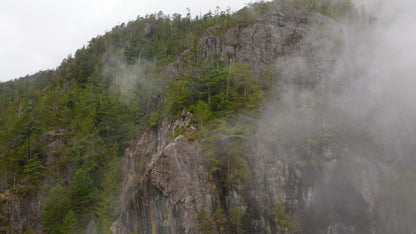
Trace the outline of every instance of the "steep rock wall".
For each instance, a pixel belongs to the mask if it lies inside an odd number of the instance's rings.
[[[197,215],[204,210],[211,214],[215,196],[213,192],[213,186],[208,177],[208,172],[202,157],[200,143],[196,141],[188,140],[186,136],[180,135],[168,143],[173,133],[178,127],[185,126],[189,123],[190,115],[184,115],[183,119],[170,124],[168,120],[162,121],[158,128],[148,129],[140,138],[137,144],[127,150],[122,162],[123,174],[123,186],[121,200],[121,217],[113,226],[113,233],[198,233]]]
[[[13,191],[7,190],[4,194],[0,194],[0,233],[24,233],[25,230],[29,230],[36,233],[41,233],[43,229],[41,219],[42,215],[41,210],[41,205],[44,199],[43,195],[37,194],[33,194],[24,197],[20,195],[18,191]],[[20,186],[16,186],[17,190],[26,188]]]
[[[149,129],[141,136],[136,145],[127,150],[123,160],[123,173],[124,179],[121,200],[121,217],[113,226],[113,233],[198,233],[198,213],[205,211],[208,217],[216,210],[216,199],[222,202],[222,207],[228,216],[232,216],[231,212],[236,211],[241,216],[242,222],[234,231],[242,230],[254,233],[298,232],[302,230],[302,226],[290,230],[277,220],[272,214],[280,203],[285,208],[281,211],[295,217],[300,210],[313,205],[313,188],[303,188],[308,176],[296,162],[288,160],[290,154],[283,155],[274,148],[269,148],[262,143],[256,143],[252,146],[257,148],[256,154],[249,159],[253,173],[253,177],[248,184],[241,184],[232,189],[218,188],[208,177],[208,171],[201,153],[199,142],[187,140],[183,135],[168,143],[175,128],[166,119],[157,128]],[[277,87],[292,84],[300,88],[312,88],[318,84],[333,67],[343,41],[342,32],[338,24],[329,18],[318,14],[292,8],[282,7],[267,14],[246,27],[236,26],[228,30],[221,36],[217,35],[218,28],[208,29],[199,41],[206,54],[219,54],[228,59],[227,63],[238,62],[248,62],[253,69],[255,76],[260,80],[267,69],[272,69],[279,73]],[[211,228],[219,233],[228,233],[227,229]]]
[[[234,211],[242,220],[236,227],[228,229],[210,228],[217,233],[241,232],[259,233],[388,233],[398,228],[390,228],[395,221],[386,222],[390,216],[382,209],[383,205],[377,198],[381,175],[395,172],[380,156],[383,150],[370,134],[359,130],[366,129],[342,114],[342,110],[327,103],[325,93],[340,56],[347,46],[342,25],[325,16],[293,8],[282,7],[269,13],[245,27],[234,26],[222,34],[220,28],[209,28],[199,41],[206,55],[219,54],[229,64],[235,62],[249,62],[257,79],[262,79],[266,70],[272,69],[277,80],[275,85],[283,102],[271,102],[264,109],[263,117],[258,120],[257,131],[247,142],[254,149],[254,154],[245,156],[254,175],[245,183],[236,184],[231,188],[220,188],[209,179],[200,148],[200,142],[187,140],[183,135],[167,144],[168,140],[173,131],[166,123],[162,123],[157,130],[149,130],[139,139],[138,144],[127,151],[123,162],[125,181],[123,187],[121,219],[114,225],[114,233],[136,232],[141,233],[198,233],[198,213],[205,211],[208,217],[214,213],[219,204],[228,217],[232,217]],[[332,126],[337,126],[330,135],[327,130]],[[285,107],[284,113],[280,109],[280,105]]]
[[[222,37],[217,35],[218,28],[212,28],[206,31],[200,40],[206,54],[219,54],[229,59],[228,63],[233,61],[242,62],[247,62],[252,66],[254,76],[261,77],[266,70],[270,68],[277,70],[280,74],[280,78],[288,82],[296,82],[301,85],[310,87],[325,76],[332,68],[340,51],[344,42],[342,29],[339,24],[329,18],[322,15],[304,10],[287,7],[282,7],[267,14],[257,20],[252,24],[246,27],[242,27],[236,26],[226,31]]]

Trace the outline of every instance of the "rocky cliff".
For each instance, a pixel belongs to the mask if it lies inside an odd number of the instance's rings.
[[[257,149],[255,154],[247,157],[254,175],[248,184],[241,184],[230,189],[219,188],[213,180],[208,177],[209,172],[198,141],[190,140],[181,135],[173,140],[168,141],[175,129],[166,119],[155,128],[147,130],[134,146],[127,150],[123,160],[122,214],[113,227],[114,233],[197,233],[203,223],[200,213],[212,218],[220,205],[227,217],[237,212],[241,220],[237,228],[229,229],[228,225],[221,226],[221,221],[208,229],[220,233],[244,231],[251,233],[304,232],[313,227],[318,232],[337,228],[338,223],[329,221],[327,226],[316,226],[315,214],[304,214],[305,210],[313,212],[318,189],[313,182],[320,180],[321,170],[311,165],[326,163],[327,170],[323,173],[329,178],[336,165],[332,156],[324,160],[317,159],[297,160],[290,151],[284,153],[282,148],[272,147],[254,138],[250,140],[253,148]],[[221,35],[217,33],[218,28],[212,28],[205,32],[199,42],[206,54],[218,54],[227,59],[226,63],[247,62],[252,66],[258,80],[270,68],[279,73],[276,85],[279,89],[290,83],[301,89],[307,88],[312,89],[330,72],[342,48],[343,40],[341,27],[336,22],[322,15],[292,8],[282,7],[267,14],[246,27],[234,26]],[[285,220],[277,214],[285,217],[294,216],[292,221]],[[188,116],[179,123],[187,125]],[[262,126],[258,125],[258,134],[262,134]],[[299,150],[293,145],[293,151]],[[355,204],[361,209],[363,205]],[[299,225],[295,227],[292,222]]]
[[[223,187],[212,176],[206,165],[206,158],[201,152],[201,143],[181,135],[170,141],[173,129],[167,122],[162,122],[157,129],[150,129],[141,137],[136,145],[127,151],[123,161],[123,177],[122,214],[119,221],[113,226],[114,233],[233,233],[346,233],[383,233],[409,231],[411,226],[399,224],[400,216],[391,213],[380,198],[384,190],[382,179],[398,173],[386,156],[386,146],[391,144],[374,136],[374,130],[371,126],[372,117],[368,116],[361,118],[352,117],[352,111],[340,104],[340,100],[350,87],[348,83],[364,71],[352,57],[345,56],[345,52],[353,53],[349,47],[344,26],[322,15],[288,7],[281,6],[246,26],[234,26],[224,32],[222,28],[214,27],[207,30],[198,42],[207,56],[217,54],[224,58],[226,63],[243,62],[250,64],[257,79],[263,79],[266,72],[272,70],[276,79],[273,87],[279,91],[279,100],[272,100],[263,108],[261,117],[255,122],[256,132],[245,141],[254,151],[243,155],[250,165],[251,177],[245,182],[238,182],[230,187]],[[400,155],[399,151],[391,149],[390,155]]]
[[[23,233],[22,229],[23,230],[29,229],[41,233],[42,231],[42,225],[41,220],[42,212],[41,205],[44,198],[40,195],[30,196],[26,196],[26,197],[18,193],[26,193],[25,188],[21,186],[17,186],[16,189],[19,191],[7,191],[3,194],[0,194],[0,222],[1,226],[10,226],[13,228],[10,230],[5,228],[0,230],[1,233]]]
[[[366,33],[368,21],[352,29],[324,15],[274,2],[256,3],[234,14],[208,15],[202,19],[174,18],[159,13],[115,28],[105,36],[92,40],[89,46],[77,52],[76,58],[68,58],[50,79],[53,86],[43,85],[29,97],[10,101],[9,111],[0,112],[14,127],[5,126],[0,154],[2,174],[0,200],[0,233],[111,233],[116,234],[149,233],[414,233],[413,219],[416,215],[414,161],[416,127],[411,119],[416,115],[406,103],[406,93],[398,98],[392,92],[384,92],[382,85],[398,83],[387,79],[384,84],[372,85],[372,78],[380,75],[379,63],[371,73],[367,68],[374,50],[360,44],[370,38]],[[140,131],[140,136],[125,150],[130,138]],[[120,182],[120,154],[122,179],[120,195],[117,199]],[[16,122],[24,108],[26,118]],[[22,109],[23,101],[28,105]]]
[[[136,144],[127,150],[122,163],[123,177],[123,185],[121,199],[121,218],[112,226],[113,233],[198,233],[197,214],[205,210],[211,214],[215,198],[213,185],[208,176],[208,171],[201,153],[201,147],[198,141],[189,140],[186,136],[180,135],[172,139],[174,132],[189,125],[190,113],[184,113],[182,119],[171,124],[167,119],[161,122],[159,126],[148,130],[142,135]]]
[[[246,27],[236,26],[226,31],[221,37],[216,34],[217,28],[212,28],[207,31],[200,40],[206,54],[220,54],[224,57],[228,58],[230,62],[234,61],[241,62],[248,62],[253,68],[253,74],[259,77],[268,69],[273,68],[282,74],[279,76],[291,82],[298,82],[301,86],[301,82],[311,83],[315,83],[323,77],[333,66],[343,42],[342,28],[332,19],[319,14],[304,10],[281,6],[278,9],[271,12],[258,19],[252,24]]]

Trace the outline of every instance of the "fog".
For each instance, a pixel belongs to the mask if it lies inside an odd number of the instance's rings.
[[[356,2],[357,6],[364,4],[366,12],[372,16],[373,20],[344,20],[339,23],[343,31],[343,47],[332,70],[313,89],[289,86],[280,87],[283,92],[278,100],[270,101],[257,127],[264,137],[253,141],[273,138],[277,142],[268,148],[279,158],[287,161],[294,169],[301,171],[300,184],[304,189],[299,213],[307,214],[299,222],[317,232],[322,231],[329,233],[409,233],[416,230],[416,226],[412,220],[416,214],[416,187],[414,172],[416,168],[416,94],[414,90],[416,86],[416,13],[416,2],[408,0],[402,1],[374,1]],[[308,70],[300,64],[297,71]],[[275,77],[280,80],[286,77]]]

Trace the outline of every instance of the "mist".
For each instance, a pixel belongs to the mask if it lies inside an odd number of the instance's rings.
[[[359,20],[343,20],[339,24],[342,30],[340,52],[331,70],[312,88],[296,87],[278,82],[285,79],[285,68],[280,68],[277,87],[282,91],[278,100],[271,100],[258,123],[258,130],[260,137],[251,138],[251,144],[258,149],[257,155],[264,154],[264,146],[275,155],[275,159],[284,161],[297,172],[301,189],[298,196],[302,202],[293,219],[303,226],[308,226],[317,233],[325,232],[330,233],[415,233],[416,226],[412,220],[416,214],[416,187],[414,171],[416,171],[416,119],[416,91],[414,93],[416,68],[416,29],[415,2],[410,0],[400,1],[375,1],[355,2],[359,8],[362,3],[368,15]],[[303,63],[291,65],[291,75],[296,76],[292,70],[303,72],[308,70]],[[285,196],[286,204],[298,199]]]

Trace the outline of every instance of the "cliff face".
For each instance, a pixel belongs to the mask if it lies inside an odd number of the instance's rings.
[[[182,135],[169,142],[175,128],[166,119],[158,127],[145,132],[136,145],[127,151],[123,161],[124,180],[120,220],[113,227],[114,233],[194,233],[201,232],[228,233],[244,231],[248,233],[379,233],[408,232],[411,227],[396,213],[383,200],[388,193],[382,178],[396,177],[399,173],[392,157],[400,159],[404,153],[397,145],[409,141],[404,138],[393,142],[376,134],[371,114],[359,119],[348,106],[348,100],[344,97],[351,87],[352,82],[363,69],[352,57],[345,56],[344,52],[349,50],[344,26],[324,16],[297,9],[282,7],[267,14],[248,26],[235,26],[224,32],[218,27],[209,28],[199,41],[206,55],[219,54],[229,64],[236,62],[246,62],[250,64],[257,79],[263,79],[265,73],[272,70],[276,79],[273,89],[279,95],[278,100],[272,99],[262,110],[262,114],[255,124],[256,132],[245,141],[253,151],[244,155],[252,173],[246,182],[239,181],[228,187],[221,187],[221,182],[215,181],[206,165],[207,158],[201,153],[201,143]],[[189,127],[189,116],[184,116],[182,120],[175,123]],[[390,115],[382,111],[384,116]]]
[[[201,152],[199,142],[189,140],[184,136],[180,136],[168,143],[174,129],[166,120],[156,129],[150,129],[143,134],[136,145],[127,150],[123,160],[123,170],[124,180],[122,192],[122,213],[119,221],[114,224],[113,229],[114,233],[197,233],[203,222],[197,215],[203,213],[212,218],[220,205],[228,217],[238,216],[240,220],[234,231],[243,230],[251,233],[304,232],[312,230],[319,232],[326,230],[330,233],[336,233],[344,228],[343,224],[338,224],[335,220],[325,221],[316,219],[320,200],[315,200],[315,196],[324,196],[325,185],[318,185],[314,182],[330,178],[328,183],[337,183],[335,173],[337,165],[334,157],[321,155],[315,158],[301,159],[296,156],[304,152],[293,144],[288,151],[286,145],[274,144],[273,146],[254,137],[247,142],[255,149],[255,153],[247,158],[254,174],[247,184],[242,183],[232,188],[219,188],[208,176],[208,170]],[[248,62],[253,69],[255,75],[259,80],[267,69],[272,69],[279,74],[275,85],[278,89],[290,84],[300,89],[314,89],[331,70],[342,48],[343,39],[341,27],[329,18],[306,11],[283,7],[264,16],[251,25],[244,27],[235,26],[225,32],[222,36],[218,36],[218,28],[210,28],[199,41],[207,54],[219,54],[228,59],[227,63],[238,62]],[[352,204],[352,215],[367,217],[366,202],[359,190],[353,194],[360,198],[363,204]],[[209,228],[219,233],[230,232],[226,226],[222,228],[220,222],[216,222],[217,227]],[[332,211],[323,210],[322,220],[336,214]],[[188,125],[188,118],[175,123]],[[264,134],[261,123],[258,127],[258,134]],[[355,230],[357,226],[352,225],[351,229],[346,230]],[[342,206],[347,203],[335,201]],[[333,149],[328,148],[325,155]],[[288,216],[293,217],[289,222]],[[318,164],[325,165],[318,168]]]
[[[246,27],[242,27],[236,26],[225,32],[223,36],[216,36],[217,28],[209,29],[200,40],[206,54],[219,54],[232,60],[239,62],[247,62],[252,66],[254,75],[260,77],[267,69],[274,68],[281,74],[280,76],[288,81],[295,82],[299,82],[316,83],[327,72],[332,68],[344,39],[341,26],[331,19],[322,15],[303,10],[293,8],[281,7],[279,9],[271,12],[260,18],[250,25]]]
[[[20,196],[18,192],[14,191],[7,191],[3,194],[0,194],[0,222],[1,226],[8,227],[13,227],[10,229],[6,228],[2,230],[1,228],[0,231],[2,233],[23,233],[26,229],[32,230],[38,233],[42,232],[41,211],[41,205],[44,199],[41,195],[27,196],[26,197]],[[19,186],[17,186],[17,189],[26,189]]]
[[[394,76],[403,73],[391,68],[381,69],[380,61],[371,62],[376,49],[361,44],[368,41],[368,22],[357,25],[359,34],[348,37],[349,27],[319,14],[270,2],[255,4],[234,14],[208,15],[202,19],[174,18],[158,14],[116,27],[105,36],[91,40],[90,45],[64,61],[60,68],[30,94],[0,101],[7,111],[0,111],[1,164],[0,187],[0,233],[106,233],[111,231],[116,234],[149,233],[414,233],[413,219],[416,215],[416,179],[414,175],[416,135],[415,114],[412,107],[412,93],[413,82],[392,81]],[[151,126],[126,151],[129,136],[145,126]],[[125,151],[121,162],[122,182],[119,207],[116,199],[120,182],[118,157]],[[177,120],[170,116],[159,119],[168,107],[174,112],[185,109]],[[374,86],[371,82],[379,76],[385,79]],[[411,93],[395,94],[395,89]],[[13,93],[12,82],[7,93]]]
[[[199,141],[188,140],[186,136],[180,135],[171,141],[172,134],[179,128],[185,127],[189,124],[190,118],[189,113],[172,125],[165,119],[158,128],[149,129],[141,136],[136,145],[127,150],[122,163],[123,177],[123,185],[121,199],[121,217],[113,226],[113,233],[198,233],[197,215],[204,210],[211,213],[215,197],[213,185],[208,176],[208,171],[201,153],[201,149]]]

